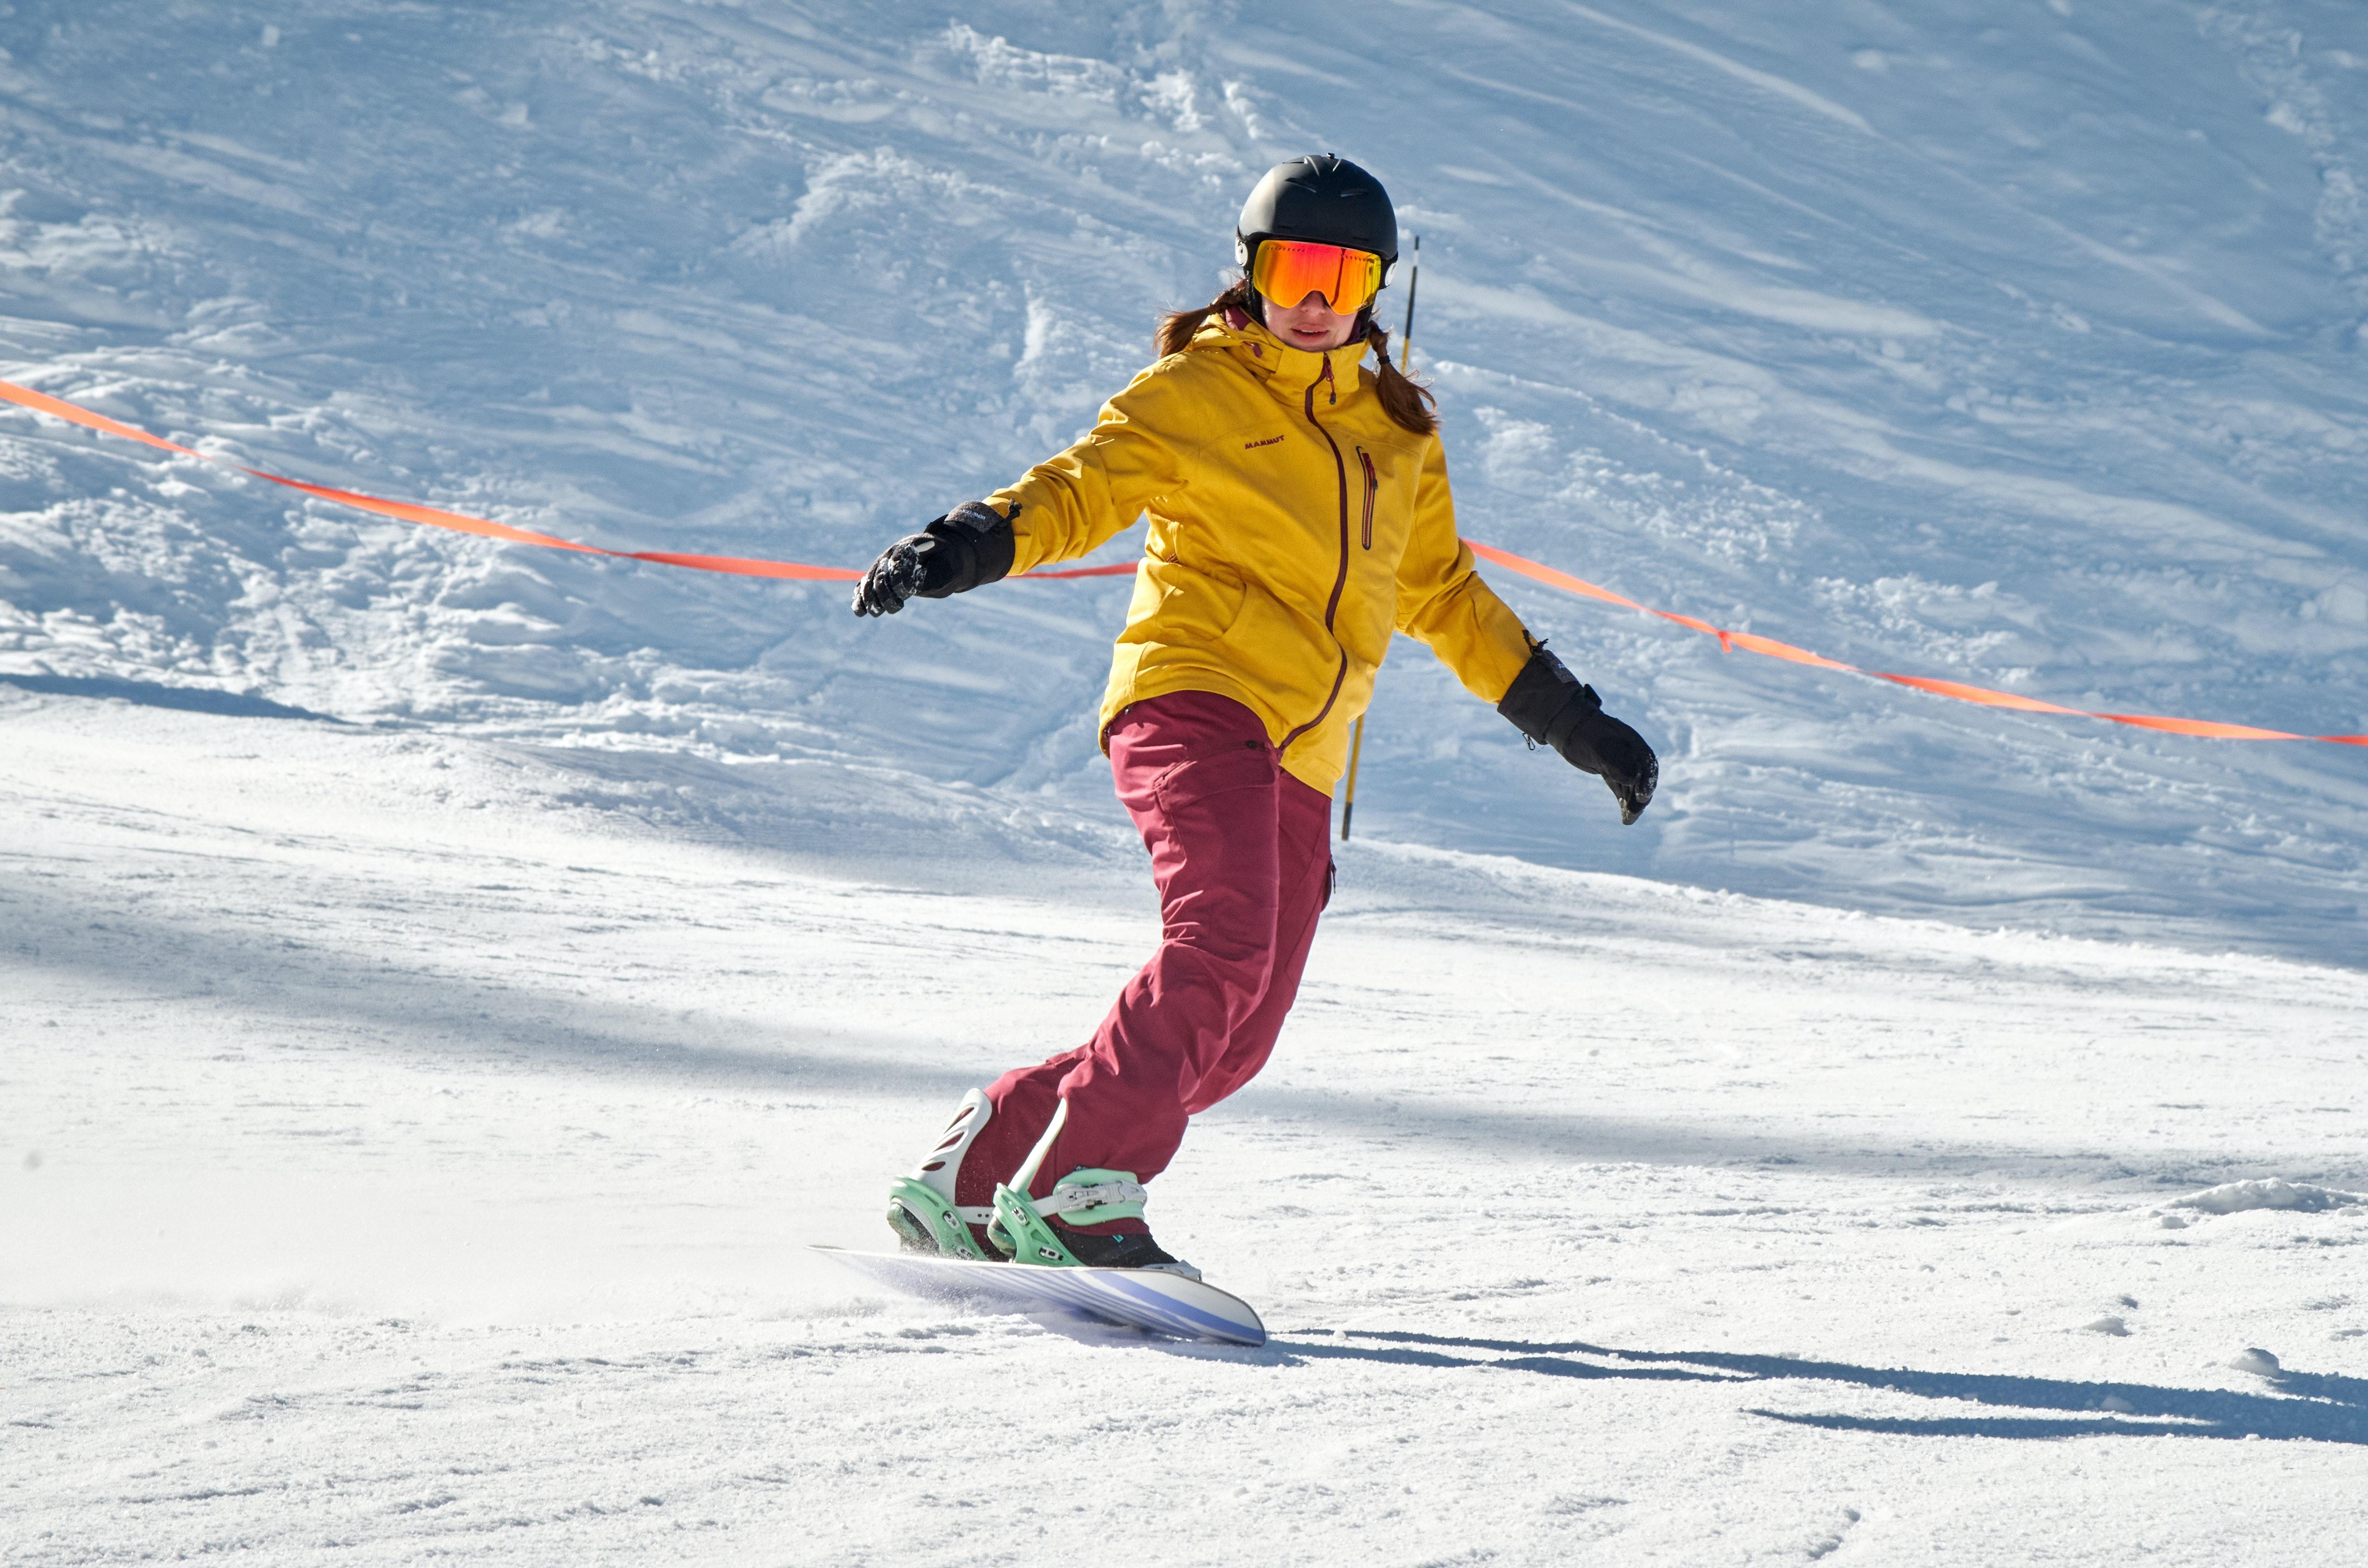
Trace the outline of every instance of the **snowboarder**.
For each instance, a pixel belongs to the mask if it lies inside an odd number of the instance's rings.
[[[989,497],[962,505],[886,549],[855,590],[856,615],[884,615],[1088,552],[1147,512],[1149,534],[1099,714],[1118,793],[1149,848],[1163,913],[1163,941],[1087,1043],[969,1092],[939,1142],[892,1190],[888,1220],[907,1248],[956,1257],[1198,1272],[1158,1247],[1144,1219],[1144,1186],[1170,1162],[1190,1117],[1236,1091],[1264,1065],[1293,1000],[1319,914],[1331,895],[1330,794],[1395,631],[1418,638],[1528,737],[1606,782],[1629,824],[1653,799],[1656,753],[1567,671],[1483,581],[1458,537],[1432,395],[1395,369],[1372,307],[1397,257],[1395,212],[1381,183],[1353,163],[1325,154],[1279,164],[1251,191],[1235,231],[1239,278],[1208,305],[1163,318],[1156,361],[1105,405],[1087,436]]]

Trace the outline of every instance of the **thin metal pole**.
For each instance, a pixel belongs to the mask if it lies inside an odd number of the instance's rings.
[[[1353,728],[1351,755],[1348,772],[1340,835],[1343,843],[1350,839],[1365,715],[1360,713]],[[1410,361],[1411,333],[1419,273],[1419,234],[1412,235],[1413,244],[1406,312],[1402,332],[1400,369],[1403,373]]]
[[[1361,748],[1364,717],[1360,714],[1354,727],[1352,738],[1352,749],[1349,770],[1347,790],[1341,824],[1341,839],[1345,844],[1349,838],[1355,801],[1355,794],[1358,767]]]
[[[1410,358],[1411,333],[1419,273],[1419,234],[1413,237],[1413,256],[1411,263],[1406,313],[1401,340],[1401,372],[1406,369]]]

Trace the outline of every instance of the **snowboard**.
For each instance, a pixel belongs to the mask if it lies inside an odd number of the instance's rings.
[[[1261,1319],[1248,1304],[1215,1287],[1172,1273],[1142,1269],[1042,1267],[899,1254],[867,1253],[815,1244],[813,1249],[880,1285],[928,1300],[989,1312],[1016,1313],[1064,1311],[1174,1337],[1261,1347],[1268,1338]]]

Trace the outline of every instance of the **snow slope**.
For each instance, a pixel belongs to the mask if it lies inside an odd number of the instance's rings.
[[[883,1300],[799,1244],[880,1244],[879,1174],[912,1158],[969,1083],[1087,1031],[1156,929],[1133,846],[1096,824],[947,787],[873,821],[896,848],[842,858],[873,779],[839,763],[749,764],[0,695],[0,1558],[30,1568],[216,1555],[258,1563],[2339,1563],[2358,1561],[2357,1459],[2368,1438],[2368,1137],[2351,1091],[2368,1060],[2368,979],[2356,971],[1865,916],[1453,853],[1358,843],[1276,1064],[1204,1118],[1153,1198],[1160,1235],[1264,1309],[1274,1341],[1251,1353]]]
[[[1143,359],[1153,314],[1213,290],[1242,189],[1273,158],[1333,146],[1379,171],[1425,243],[1417,354],[1441,392],[1466,531],[1657,603],[1880,668],[1992,684],[2076,705],[2333,732],[2368,731],[2367,415],[2359,372],[2368,244],[2356,151],[2368,109],[2368,14],[2343,0],[2199,6],[2143,0],[1781,7],[1699,0],[1239,6],[1214,0],[963,8],[596,0],[565,6],[335,0],[304,6],[15,0],[0,13],[0,373],[257,465],[615,544],[860,563],[888,537],[1001,481],[1070,436]],[[1114,824],[1090,718],[1124,584],[1012,585],[874,626],[846,618],[836,589],[720,580],[422,534],[12,413],[0,419],[0,675],[204,687],[361,721],[734,765],[824,758]],[[1634,830],[1407,645],[1387,673],[1368,738],[1360,828],[1395,841],[1915,915],[2355,960],[2361,948],[2368,763],[2349,748],[2199,742],[1980,710],[1737,655],[1667,627],[1509,583],[1507,595],[1668,755],[1663,799]]]
[[[2344,1562],[2368,1408],[2362,859],[2368,801],[2357,752],[2201,743],[1984,711],[1766,663],[1511,583],[1507,594],[1669,753],[1665,797],[1635,830],[1408,648],[1385,677],[1340,894],[1273,1069],[1201,1122],[1154,1199],[1160,1235],[1266,1311],[1274,1345],[1229,1352],[882,1300],[800,1248],[882,1244],[878,1193],[971,1083],[1084,1035],[1153,936],[1140,852],[1110,808],[1090,723],[1122,584],[1020,584],[859,626],[832,589],[727,581],[426,534],[7,413],[0,441],[0,1559],[47,1565],[232,1552],[258,1562]],[[1064,441],[1141,360],[1154,312],[1212,291],[1240,191],[1274,157],[1328,144],[1379,170],[1425,241],[1418,356],[1442,394],[1467,531],[1651,601],[1859,661],[2105,709],[2368,730],[2361,343],[2368,21],[2350,4],[1737,4],[885,6],[6,1],[0,23],[0,372],[245,462],[614,544],[846,562]]]

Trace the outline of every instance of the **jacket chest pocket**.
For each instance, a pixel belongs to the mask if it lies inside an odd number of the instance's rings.
[[[1368,551],[1372,550],[1374,540],[1374,520],[1380,485],[1380,478],[1373,457],[1366,448],[1360,446],[1355,449],[1360,472],[1357,478],[1361,486],[1361,547]]]

